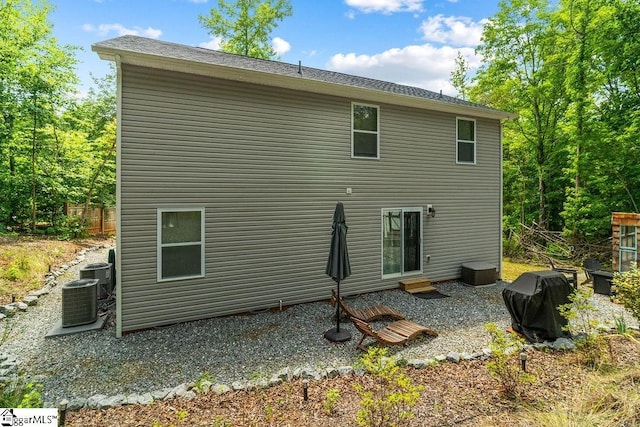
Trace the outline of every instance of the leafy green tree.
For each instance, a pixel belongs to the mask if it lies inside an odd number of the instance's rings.
[[[575,174],[575,186],[567,189],[567,198],[563,215],[566,222],[567,234],[585,240],[604,237],[610,234],[610,215],[612,211],[638,211],[637,201],[640,196],[637,165],[640,160],[637,135],[637,112],[639,105],[637,51],[640,47],[636,31],[640,30],[637,20],[640,16],[640,3],[628,0],[608,1],[564,0],[558,15],[560,20],[567,29],[566,50],[573,52],[567,75],[567,87],[571,97],[571,107],[566,119],[566,132],[572,143],[573,151],[571,167],[568,172]]]
[[[596,94],[602,85],[602,78],[600,67],[595,65],[594,60],[598,47],[600,34],[610,15],[609,1],[562,0],[560,9],[554,14],[558,24],[564,30],[559,41],[567,53],[566,88],[569,104],[563,125],[563,131],[567,139],[569,164],[566,171],[568,180],[571,175],[571,183],[566,190],[566,198],[562,215],[565,221],[565,230],[567,235],[578,241],[601,237],[603,233],[608,232],[610,212],[605,199],[599,197],[599,182],[594,151],[604,136],[596,112]]]
[[[553,23],[551,8],[547,0],[502,0],[499,4],[499,10],[485,27],[481,44],[477,50],[485,59],[485,65],[480,68],[474,80],[475,85],[471,91],[472,99],[498,108],[516,113],[519,117],[506,123],[505,132],[510,137],[505,139],[506,153],[505,167],[513,167],[517,169],[507,171],[504,176],[514,181],[505,181],[505,205],[520,206],[518,217],[523,218],[529,214],[526,210],[529,204],[524,202],[518,192],[524,189],[535,192],[537,197],[537,222],[544,227],[553,228],[559,225],[557,220],[564,200],[565,177],[562,171],[567,167],[566,143],[560,130],[560,123],[566,112],[568,104],[565,92],[564,77],[567,62],[565,52],[557,43],[559,28]],[[529,181],[533,176],[522,172],[532,172],[537,182],[535,190]],[[528,194],[527,201],[532,200]]]
[[[46,1],[35,3],[28,0],[0,0],[0,47],[3,53],[0,68],[0,103],[2,107],[2,120],[0,126],[0,149],[3,174],[0,174],[1,187],[12,193],[4,203],[0,213],[6,215],[4,221],[23,221],[26,211],[34,232],[40,203],[46,206],[52,193],[56,191],[48,163],[56,161],[59,157],[55,156],[55,139],[45,139],[45,128],[55,122],[57,112],[63,109],[68,96],[73,90],[76,80],[74,69],[76,61],[71,47],[59,45],[51,33],[51,25],[47,18],[52,8]]]
[[[238,0],[232,1],[218,0],[218,8],[212,8],[209,15],[199,15],[199,21],[211,34],[222,38],[221,49],[226,52],[252,57],[266,59],[273,58],[276,54],[270,43],[270,34],[277,26],[280,21],[293,14],[293,9],[288,0]]]
[[[68,200],[74,203],[84,203],[86,208],[90,205],[106,207],[115,205],[115,175],[116,135],[116,104],[115,71],[100,79],[94,79],[95,86],[89,90],[87,97],[77,103],[64,114],[65,127],[71,136],[75,133],[81,135],[82,143],[82,149],[85,153],[85,162],[86,169],[82,174],[83,180],[76,185],[77,190],[75,198]]]
[[[640,145],[638,137],[640,128],[640,64],[637,59],[640,48],[640,3],[632,0],[612,0],[607,7],[608,12],[600,19],[598,27],[599,33],[595,55],[598,60],[595,65],[601,70],[603,83],[596,94],[598,100],[595,121],[601,128],[602,141],[594,147],[595,161],[600,171],[599,178],[602,182],[606,182],[606,187],[602,186],[603,196],[608,200],[612,210],[638,212],[640,203]]]
[[[46,165],[39,164],[51,159],[51,154],[56,152],[55,132],[53,139],[45,138],[43,132],[49,122],[56,128],[57,111],[64,103],[66,95],[73,91],[74,86],[77,81],[74,68],[76,61],[69,48],[62,48],[57,45],[57,41],[47,33],[38,43],[32,46],[30,54],[24,61],[21,86],[25,96],[23,106],[27,112],[29,119],[24,123],[30,127],[29,142],[30,146],[31,228],[35,233],[39,200],[44,193],[46,199],[51,199],[46,192],[56,190],[50,187],[45,171]],[[60,158],[56,154],[55,159]]]
[[[458,93],[462,100],[468,100],[468,94],[470,89],[469,85],[469,81],[468,74],[470,68],[468,63],[460,51],[458,51],[455,62],[455,67],[451,74],[451,83]]]
[[[638,139],[640,128],[640,64],[637,59],[640,46],[640,3],[635,0],[501,0],[498,11],[485,27],[478,51],[484,58],[485,63],[478,72],[468,93],[471,100],[516,113],[518,118],[507,122],[504,127],[504,224],[507,231],[517,229],[519,223],[530,224],[535,222],[551,230],[563,230],[565,235],[571,237],[575,246],[609,236],[611,211],[638,211],[640,201],[640,146]],[[462,71],[459,64],[456,77],[459,83]]]

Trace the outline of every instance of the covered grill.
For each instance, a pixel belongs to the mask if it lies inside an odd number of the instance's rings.
[[[570,335],[562,329],[567,325],[567,320],[561,316],[557,308],[560,305],[569,303],[569,296],[573,289],[566,278],[562,273],[554,271],[538,271],[524,273],[502,291],[503,298],[512,319],[512,328],[517,332],[522,334],[531,342],[541,342],[547,340],[553,340]]]

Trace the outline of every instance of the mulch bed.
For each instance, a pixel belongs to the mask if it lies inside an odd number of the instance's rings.
[[[101,410],[84,410],[67,414],[67,426],[103,426],[108,425],[131,426],[151,425],[167,426],[207,425],[224,426],[354,426],[360,399],[353,384],[370,385],[375,378],[368,376],[341,377],[308,382],[308,401],[304,401],[302,380],[298,380],[262,390],[229,392],[221,395],[208,393],[189,400],[158,401],[150,405],[133,405]],[[544,407],[570,398],[582,385],[591,371],[580,362],[579,353],[532,351],[528,355],[527,368],[537,379],[534,384],[525,386],[521,400],[507,399],[501,391],[499,382],[489,375],[483,360],[463,361],[457,364],[448,362],[422,369],[407,368],[406,372],[413,382],[424,387],[419,402],[413,409],[415,418],[404,425],[411,426],[485,426],[515,425],[520,412],[525,408]],[[610,346],[615,364],[619,366],[636,366],[640,361],[639,346],[634,342],[613,336]],[[332,414],[325,414],[323,404],[330,389],[339,390],[340,398]]]

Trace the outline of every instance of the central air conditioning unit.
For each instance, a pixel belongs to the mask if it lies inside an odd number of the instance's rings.
[[[97,319],[97,299],[98,279],[81,279],[68,282],[62,286],[62,327],[69,327],[83,325],[95,322]]]
[[[98,279],[98,299],[106,299],[113,291],[113,282],[111,272],[111,264],[107,263],[92,263],[94,264],[89,264],[84,268],[80,270],[80,279]]]

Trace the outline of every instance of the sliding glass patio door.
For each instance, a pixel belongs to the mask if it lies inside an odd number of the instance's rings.
[[[395,209],[382,209],[382,277],[391,277],[422,272],[422,208],[395,208]]]

